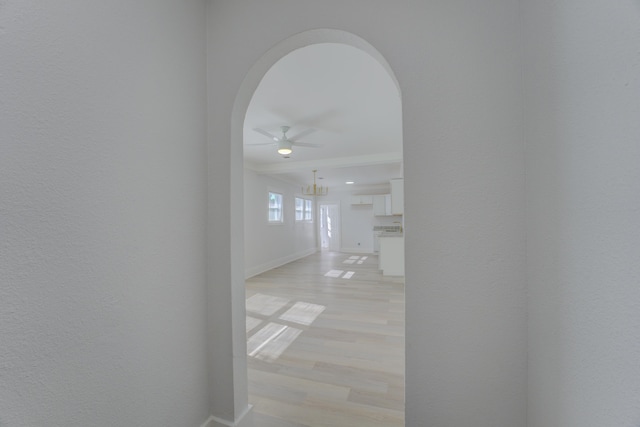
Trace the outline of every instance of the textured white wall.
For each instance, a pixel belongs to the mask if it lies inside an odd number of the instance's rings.
[[[238,91],[247,76],[254,88],[260,78],[250,71],[263,55],[280,42],[307,29],[328,28],[349,31],[367,40],[388,60],[399,81],[403,95],[407,255],[407,426],[451,426],[522,427],[526,418],[526,320],[524,248],[524,153],[521,105],[521,80],[518,2],[514,0],[437,2],[412,1],[399,3],[380,0],[301,2],[290,0],[269,0],[251,3],[226,1],[213,3],[209,15],[210,106],[212,110],[210,163],[217,166],[210,195],[219,202],[234,201],[241,189],[225,180],[241,167],[240,147],[243,111],[232,112]],[[218,284],[240,288],[233,278],[243,273],[225,267],[228,248],[226,235],[242,233],[242,226],[233,223],[240,210],[221,212],[210,221],[224,236],[220,241],[211,240],[214,255],[221,257]],[[242,362],[217,361],[213,391],[224,398],[223,388],[214,385],[232,382],[241,371]],[[240,315],[239,290],[222,290],[219,296],[237,294],[236,311],[222,298],[210,303],[229,319]],[[218,410],[234,415],[243,404],[240,384],[235,400],[221,403]],[[221,330],[229,344],[241,339],[242,331]],[[241,93],[240,105],[247,105],[251,90]]]
[[[633,427],[640,425],[640,58],[640,3],[636,1],[608,2],[570,0],[554,1],[523,2],[525,52],[528,224],[529,348],[529,427],[595,427],[610,426]]]
[[[66,426],[199,426],[209,415],[206,371],[205,264],[206,107],[205,90],[205,10],[203,1],[100,1],[28,2],[10,0],[0,3],[0,303],[0,423],[3,427]]]
[[[524,426],[526,409],[526,318],[524,246],[524,147],[522,135],[519,22],[517,1],[452,2],[428,2],[412,11],[409,25],[410,53],[397,68],[403,91],[403,106],[405,125],[405,224],[407,297],[407,426]]]
[[[245,230],[245,267],[251,276],[314,252],[316,248],[314,231],[315,223],[301,222],[295,222],[294,197],[300,197],[300,187],[271,177],[258,174],[245,168],[244,194],[245,206],[244,212]],[[267,220],[268,196],[269,191],[281,192],[284,198],[284,223],[280,225],[269,224]]]

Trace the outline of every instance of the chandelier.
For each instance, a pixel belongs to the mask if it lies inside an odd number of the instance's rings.
[[[324,196],[328,194],[328,187],[324,186],[317,186],[316,181],[316,176],[317,170],[313,170],[313,174],[314,176],[313,181],[313,185],[307,185],[306,190],[304,186],[302,188],[302,194],[309,196]]]

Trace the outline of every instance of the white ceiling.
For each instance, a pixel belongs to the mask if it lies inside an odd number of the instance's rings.
[[[365,52],[347,45],[326,43],[313,45],[294,51],[277,62],[266,74],[254,94],[247,111],[244,126],[244,148],[245,166],[260,172],[278,175],[282,179],[303,185],[311,183],[313,178],[312,169],[318,169],[319,184],[327,185],[334,189],[347,188],[345,181],[349,180],[357,182],[351,188],[357,189],[388,183],[388,179],[402,177],[402,135],[400,95],[395,83],[379,63]],[[293,140],[298,133],[311,129],[316,131],[301,138],[299,142],[319,144],[321,148],[298,147],[294,144],[290,158],[285,158],[277,153],[275,144],[253,145],[274,142],[253,129],[259,128],[276,136],[282,136],[280,127],[284,125],[292,127],[286,135]]]

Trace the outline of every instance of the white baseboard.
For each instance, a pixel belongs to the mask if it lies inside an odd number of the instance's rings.
[[[267,271],[281,266],[313,254],[317,252],[317,249],[313,248],[296,253],[277,259],[268,262],[254,267],[248,268],[245,271],[245,279],[247,279]]]
[[[249,405],[237,420],[233,421],[228,421],[214,416],[210,416],[209,419],[200,427],[254,427],[253,418],[252,405]]]

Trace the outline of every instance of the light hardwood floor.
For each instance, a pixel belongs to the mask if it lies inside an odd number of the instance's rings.
[[[248,279],[246,284],[247,306],[248,367],[250,403],[254,405],[255,427],[356,427],[373,426],[396,427],[404,426],[404,279],[384,277],[377,271],[378,256],[322,252]]]

